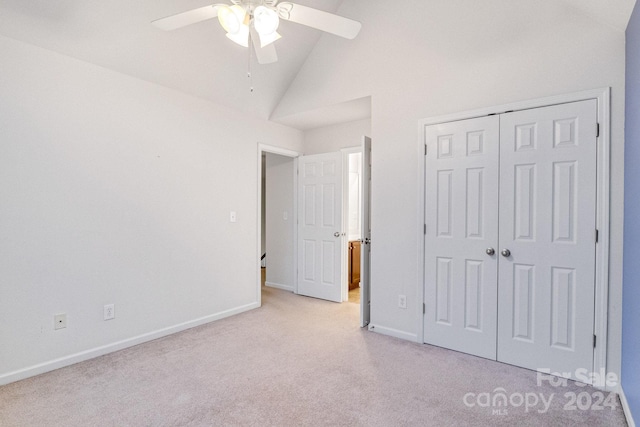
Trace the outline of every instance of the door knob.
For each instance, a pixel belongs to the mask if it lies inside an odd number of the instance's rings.
[[[507,257],[508,257],[512,254],[511,253],[509,249],[503,249],[501,252],[502,256]]]
[[[491,256],[495,254],[495,252],[494,248],[487,248],[486,250],[486,254]]]
[[[340,232],[335,232],[334,235],[334,237],[340,237]]]

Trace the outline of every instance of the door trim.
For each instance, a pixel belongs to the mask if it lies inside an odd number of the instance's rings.
[[[262,176],[262,157],[263,153],[270,153],[292,158],[294,162],[293,183],[293,204],[292,221],[297,225],[297,159],[302,153],[287,149],[262,143],[258,143],[257,150],[257,219],[256,256],[255,260],[258,260],[256,271],[256,301],[260,307],[262,303],[261,298],[261,269],[259,261],[262,255],[261,251],[262,225],[262,214],[261,210],[262,202],[262,194],[261,190]],[[293,289],[294,293],[297,293],[297,261],[292,267],[294,280]],[[293,249],[295,255],[297,252],[297,227],[294,227],[293,240]]]
[[[610,207],[610,145],[611,141],[610,106],[611,87],[597,89],[519,102],[427,118],[419,121],[419,138],[417,146],[417,154],[422,157],[418,170],[418,196],[417,235],[422,237],[418,239],[418,272],[417,295],[418,343],[424,343],[424,319],[423,315],[424,289],[425,270],[424,259],[425,246],[424,227],[425,203],[425,126],[479,117],[511,111],[523,110],[592,99],[597,100],[597,121],[600,126],[600,133],[597,139],[597,177],[596,226],[599,231],[599,240],[596,246],[596,258],[594,324],[594,333],[597,337],[598,344],[594,350],[594,358],[593,373],[607,372],[608,322],[608,312],[610,231],[609,227]]]

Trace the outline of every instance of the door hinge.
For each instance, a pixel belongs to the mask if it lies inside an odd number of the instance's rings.
[[[423,314],[426,314],[426,303],[423,303]]]
[[[596,137],[597,139],[600,135],[600,124],[598,123],[596,123]]]
[[[425,143],[424,149],[425,147],[424,153],[426,157],[428,151],[428,147]]]
[[[427,228],[426,224],[424,224],[423,231],[424,235],[426,235],[426,232]]]
[[[595,238],[595,242],[598,243],[599,241],[599,231],[600,230],[596,229]]]
[[[596,348],[596,344],[597,338],[595,334],[593,336],[593,348]]]

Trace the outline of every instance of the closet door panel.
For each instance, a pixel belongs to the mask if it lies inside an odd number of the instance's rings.
[[[509,250],[510,256],[499,256],[498,360],[523,367],[575,374],[576,369],[592,370],[595,267],[596,170],[596,100],[591,100],[504,114],[500,116],[500,250]]]
[[[436,345],[492,359],[496,359],[497,277],[497,255],[488,255],[486,250],[497,246],[498,184],[498,160],[499,118],[494,116],[430,126],[425,129],[426,142],[425,209],[426,236],[425,241],[425,343]]]

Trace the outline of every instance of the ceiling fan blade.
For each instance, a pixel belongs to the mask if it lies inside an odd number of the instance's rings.
[[[344,17],[316,9],[289,2],[282,2],[277,4],[277,8],[280,18],[301,24],[327,32],[342,37],[349,39],[355,38],[361,29],[361,23]]]
[[[277,62],[278,59],[276,49],[274,43],[271,43],[263,47],[261,45],[259,35],[253,26],[251,26],[250,35],[251,33],[251,40],[253,45],[257,60],[259,64],[268,64],[272,63]]]
[[[222,4],[214,4],[174,15],[152,21],[152,24],[158,28],[167,31],[173,30],[209,19],[216,18],[218,15],[218,10],[220,6],[225,6]]]

